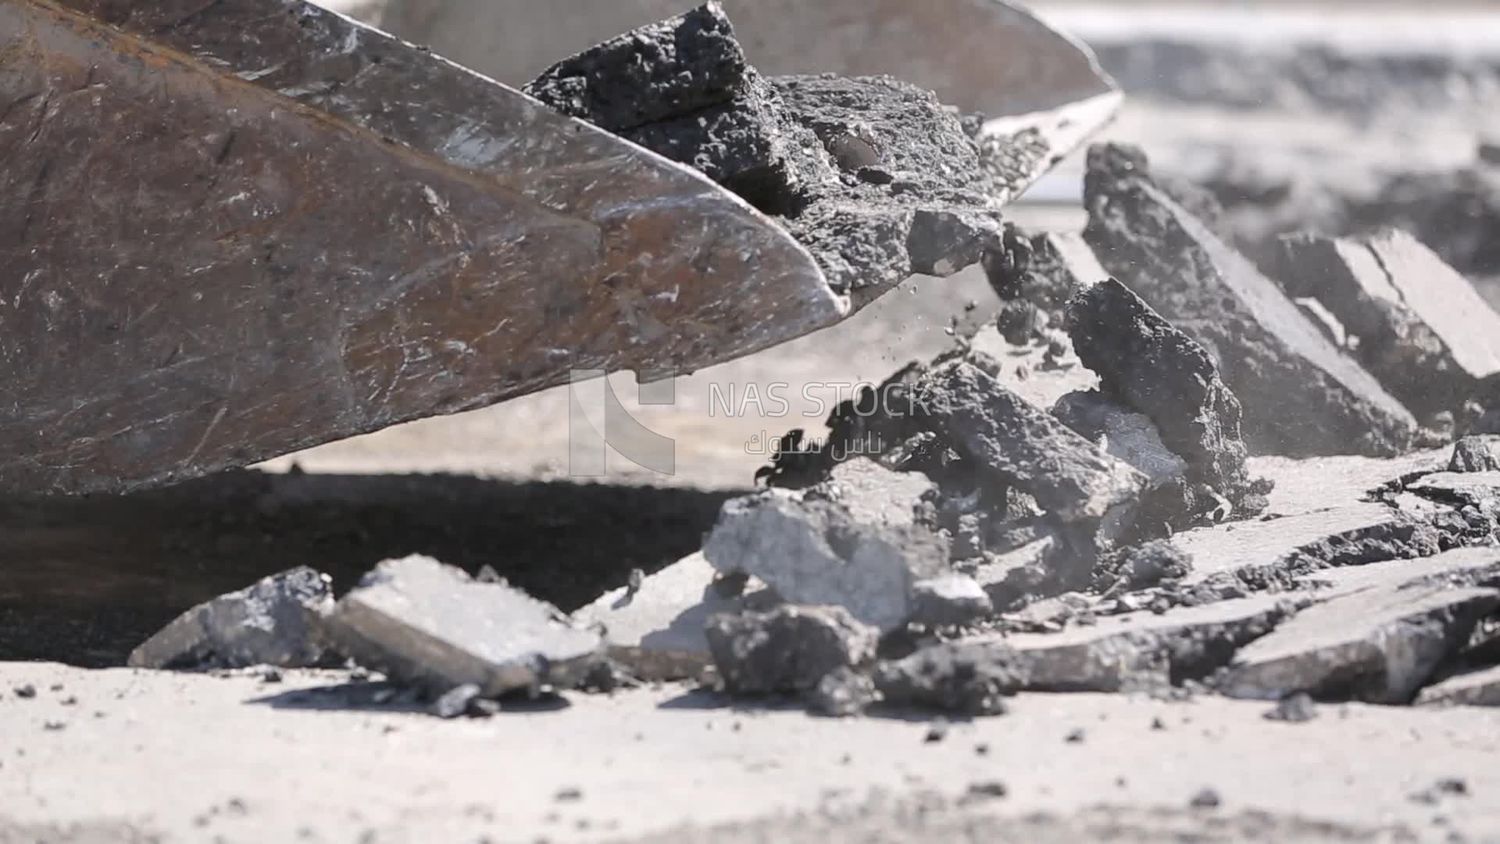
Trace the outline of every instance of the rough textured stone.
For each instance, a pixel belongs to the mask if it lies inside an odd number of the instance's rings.
[[[1500,605],[1500,590],[1420,583],[1371,586],[1305,609],[1271,633],[1241,649],[1215,685],[1231,697],[1276,700],[1301,691],[1320,698],[1353,698],[1378,703],[1408,703],[1443,660],[1466,642],[1477,621]]]
[[[1291,295],[1314,297],[1333,313],[1350,334],[1358,338],[1355,355],[1389,390],[1420,416],[1455,410],[1472,395],[1480,379],[1500,371],[1500,319],[1470,283],[1410,235],[1394,228],[1361,237],[1333,238],[1304,234],[1282,238],[1275,273]]]
[[[478,582],[461,570],[424,556],[383,561],[344,596],[325,620],[325,632],[340,652],[402,681],[421,684],[441,692],[472,682],[484,697],[496,697],[516,690],[533,690],[545,685],[566,688],[577,685],[602,656],[603,643],[599,633],[575,627],[554,607],[505,584]]]
[[[987,252],[984,266],[991,285],[1002,300],[1026,299],[1053,316],[1063,317],[1068,301],[1082,290],[1105,279],[1109,276],[1081,235],[1073,232],[1046,232],[1028,236],[1012,228],[1007,228],[1006,249]]]
[[[852,471],[866,474],[857,494],[846,493],[847,478],[801,491],[773,489],[725,502],[716,525],[705,541],[704,556],[722,573],[744,572],[762,580],[788,601],[805,604],[830,604],[845,607],[859,620],[887,631],[903,624],[912,612],[911,588],[915,581],[941,573],[947,567],[948,549],[940,536],[913,522],[914,490],[932,488],[919,474],[894,472],[869,465]],[[885,486],[874,486],[871,474],[884,475]]]
[[[1213,489],[1240,508],[1252,488],[1245,465],[1247,452],[1241,433],[1242,408],[1204,348],[1170,323],[1117,280],[1106,279],[1078,293],[1068,304],[1068,331],[1082,363],[1101,375],[1101,391],[1124,405],[1149,417],[1160,433],[1163,444],[1187,461],[1189,480]]]
[[[325,654],[317,619],[333,607],[329,577],[306,567],[300,567],[266,578],[241,591],[225,594],[188,610],[134,650],[127,661],[130,666],[145,668],[233,668],[263,664],[284,667],[306,667],[318,664]]]
[[[1448,472],[1493,472],[1500,471],[1500,435],[1473,435],[1462,438],[1455,444],[1453,454],[1448,467]]]
[[[879,635],[875,629],[859,622],[843,607],[786,605],[762,613],[722,614],[711,617],[705,630],[719,675],[730,692],[737,694],[762,694],[805,691],[815,688],[824,677],[836,669],[862,665],[873,660]]]
[[[1166,446],[1156,425],[1145,414],[1132,411],[1104,397],[1099,391],[1075,392],[1063,396],[1052,409],[1052,413],[1075,432],[1099,445],[1105,452],[1123,461],[1139,471],[1153,484],[1185,477],[1188,467],[1186,462]]]
[[[927,646],[902,659],[878,663],[874,673],[874,681],[885,702],[895,705],[931,708],[966,715],[999,715],[1007,711],[1006,699],[1024,687],[1024,677],[1015,670],[1010,653],[1003,647],[961,642],[951,642]]]
[[[554,66],[527,87],[528,92],[570,115],[596,123],[669,158],[697,168],[768,213],[780,216],[793,235],[813,253],[834,289],[864,303],[915,273],[946,276],[979,261],[986,246],[1000,238],[1001,226],[977,146],[955,114],[943,108],[931,92],[887,77],[788,76],[766,80],[746,65],[730,23],[716,3],[619,36]]]
[[[879,698],[872,678],[867,674],[849,667],[839,667],[825,675],[806,695],[809,709],[816,714],[832,717],[847,717],[860,714]]]
[[[912,588],[912,614],[910,620],[915,623],[935,626],[954,625],[963,625],[990,615],[994,610],[990,597],[979,583],[973,578],[963,574],[952,573],[915,582]]]
[[[707,620],[715,614],[767,608],[776,602],[775,595],[754,580],[742,590],[727,594],[727,583],[699,552],[646,577],[633,592],[628,586],[613,590],[573,613],[574,622],[581,626],[602,626],[609,657],[627,667],[633,675],[644,680],[666,680],[696,677],[713,662],[704,630]]]
[[[1101,144],[1090,149],[1085,189],[1089,220],[1085,235],[1104,267],[1173,324],[1206,348],[1246,411],[1242,433],[1254,451],[1295,455],[1358,453],[1389,455],[1406,449],[1417,426],[1412,415],[1354,360],[1333,346],[1277,286],[1211,232],[1152,180],[1144,155],[1132,148]]]

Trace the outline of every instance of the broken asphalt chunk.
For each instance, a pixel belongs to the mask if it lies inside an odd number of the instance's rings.
[[[715,568],[727,575],[742,571],[766,583],[787,601],[803,604],[825,604],[845,607],[857,619],[887,632],[905,623],[913,611],[911,588],[916,581],[942,573],[948,566],[948,548],[941,536],[914,521],[913,511],[920,497],[934,486],[920,473],[895,472],[863,458],[840,465],[832,479],[807,490],[772,489],[725,502],[702,553]]]
[[[925,647],[902,659],[878,663],[874,672],[875,685],[885,702],[893,705],[926,708],[974,716],[1001,715],[1008,710],[1007,700],[1024,686],[1023,676],[1018,673],[1006,648],[960,642],[946,642]]]
[[[569,115],[588,120],[678,162],[695,167],[768,214],[777,215],[794,237],[814,255],[836,293],[852,294],[857,307],[916,273],[946,276],[979,261],[984,250],[1001,235],[1000,219],[978,146],[954,111],[944,108],[930,91],[887,77],[786,76],[767,79],[746,65],[729,20],[716,2],[689,13],[634,30],[555,65],[527,87],[527,92]]]
[[[1103,266],[1160,314],[1207,350],[1246,411],[1242,427],[1245,441],[1255,452],[1294,455],[1360,453],[1383,456],[1406,450],[1417,428],[1415,419],[1373,376],[1331,342],[1272,281],[1215,235],[1153,180],[1144,155],[1137,149],[1114,145],[1095,145],[1089,152],[1085,191],[1089,222],[1084,234]]]
[[[1500,472],[1500,435],[1470,435],[1462,438],[1455,444],[1453,454],[1448,467],[1448,471],[1457,473],[1472,472]]]
[[[1481,379],[1500,371],[1500,317],[1467,280],[1411,235],[1393,228],[1368,235],[1340,239],[1300,233],[1280,239],[1275,273],[1291,295],[1316,298],[1358,342],[1353,354],[1396,396],[1423,419],[1444,411],[1455,411],[1474,393]]]
[[[468,683],[478,687],[480,696],[491,698],[520,690],[534,691],[543,686],[570,688],[582,681],[602,655],[603,645],[599,632],[577,628],[554,607],[505,584],[478,582],[460,569],[420,555],[381,562],[339,601],[323,625],[333,646],[362,665],[385,672],[389,677],[444,692]]]
[[[266,578],[242,590],[223,595],[189,609],[131,652],[128,665],[141,668],[237,668],[263,664],[284,667],[311,667],[322,661],[325,652],[317,620],[334,606],[328,576],[307,567],[298,567]]]
[[[879,698],[871,677],[867,673],[848,667],[840,667],[828,673],[805,695],[809,710],[816,714],[832,717],[848,717],[860,714]]]
[[[1187,462],[1189,481],[1206,486],[1230,501],[1242,515],[1264,505],[1261,488],[1253,489],[1246,468],[1247,450],[1241,434],[1241,403],[1221,378],[1212,358],[1202,346],[1176,328],[1120,282],[1108,278],[1079,292],[1068,304],[1068,332],[1083,364],[1100,375],[1102,392],[1132,410],[1145,414],[1155,424],[1164,445]]]
[[[720,614],[708,619],[706,632],[714,662],[727,690],[734,694],[756,695],[783,692],[801,692],[814,689],[825,676],[837,669],[863,665],[873,660],[879,635],[877,630],[858,621],[843,607],[786,605],[762,613]]]
[[[1500,605],[1500,590],[1454,583],[1450,578],[1465,571],[1491,572],[1500,561],[1500,555],[1490,549],[1467,549],[1418,563],[1399,561],[1324,573],[1320,578],[1344,578],[1346,592],[1301,611],[1274,631],[1239,650],[1214,685],[1230,697],[1276,700],[1303,691],[1317,698],[1352,698],[1374,703],[1407,704],[1444,661],[1466,643],[1477,622]]]

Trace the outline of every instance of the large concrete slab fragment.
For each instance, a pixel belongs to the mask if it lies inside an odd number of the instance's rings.
[[[556,608],[506,584],[476,581],[461,570],[420,555],[382,562],[341,599],[325,621],[324,628],[334,647],[363,665],[386,672],[390,676],[441,691],[472,683],[485,698],[547,685],[568,688],[578,684],[602,656],[603,642],[598,632],[575,626]]]
[[[1275,274],[1291,295],[1318,299],[1358,341],[1353,354],[1407,406],[1424,417],[1443,411],[1456,411],[1474,392],[1481,379],[1500,371],[1500,315],[1490,308],[1475,288],[1422,243],[1399,229],[1385,229],[1369,235],[1341,238],[1302,234],[1281,239]]]
[[[1253,451],[1297,456],[1358,453],[1386,456],[1400,453],[1409,446],[1417,421],[1370,373],[1333,344],[1279,288],[1153,180],[1145,157],[1138,149],[1101,144],[1091,149],[1085,191],[1090,218],[1084,235],[1105,268],[1176,326],[1208,349],[1227,382],[1245,407],[1244,436]]]
[[[1242,648],[1217,682],[1218,689],[1232,697],[1276,700],[1301,691],[1317,697],[1352,698],[1376,703],[1407,704],[1447,657],[1464,645],[1478,620],[1500,606],[1500,591],[1480,587],[1398,582],[1371,586],[1305,609],[1270,634]]]
[[[1452,706],[1456,705],[1479,706],[1500,706],[1500,665],[1489,668],[1471,671],[1450,676],[1428,686],[1419,693],[1415,702],[1418,706]]]

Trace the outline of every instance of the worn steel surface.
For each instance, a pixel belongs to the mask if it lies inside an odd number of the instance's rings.
[[[688,370],[771,345],[837,320],[848,307],[830,293],[808,254],[774,224],[697,174],[558,114],[483,77],[299,0],[0,0],[0,493],[117,491],[203,474],[415,418],[480,406],[564,382],[572,368]]]

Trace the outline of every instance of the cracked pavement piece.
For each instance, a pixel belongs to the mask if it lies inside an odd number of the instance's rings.
[[[1097,144],[1089,150],[1084,194],[1090,219],[1084,233],[1102,265],[1166,319],[1204,347],[1247,412],[1242,424],[1244,439],[1252,451],[1297,456],[1355,452],[1379,456],[1398,454],[1408,448],[1417,427],[1415,419],[1372,375],[1331,343],[1279,288],[1178,203],[1152,179],[1145,156],[1137,148]]]
[[[1026,689],[1044,691],[1134,691],[1158,689],[1207,676],[1230,661],[1236,650],[1272,631],[1308,600],[1292,595],[1259,595],[1189,607],[1175,607],[1163,613],[1143,611],[1101,618],[1091,625],[1074,625],[1055,633],[1017,633],[996,642],[1010,648],[1012,663]]]
[[[527,86],[527,92],[569,115],[595,123],[678,162],[694,166],[768,214],[778,216],[794,237],[812,252],[835,292],[852,295],[857,308],[915,273],[946,276],[980,260],[985,248],[1000,238],[1001,222],[978,147],[956,114],[942,106],[931,92],[887,77],[784,76],[767,79],[748,66],[721,6],[711,3],[686,14],[629,32],[555,65]]]
[[[1240,649],[1214,685],[1230,697],[1276,700],[1301,691],[1318,698],[1351,698],[1374,703],[1407,704],[1446,659],[1465,644],[1478,621],[1500,606],[1500,590],[1455,584],[1440,576],[1420,577],[1419,569],[1442,568],[1446,563],[1440,558],[1423,566],[1397,563],[1382,564],[1385,581],[1356,589],[1303,610],[1271,633]],[[1481,567],[1500,558],[1487,548],[1477,559],[1470,550],[1464,558]],[[1352,568],[1346,571],[1355,578],[1364,573]]]
[[[1457,473],[1468,472],[1485,472],[1500,471],[1500,435],[1472,435],[1461,438],[1455,444],[1453,454],[1448,467],[1448,471]]]
[[[1279,239],[1274,273],[1290,295],[1315,298],[1359,341],[1353,353],[1399,400],[1424,419],[1442,411],[1455,411],[1473,394],[1481,379],[1500,371],[1500,315],[1490,308],[1472,284],[1411,235],[1393,228],[1362,236],[1333,238],[1301,233]]]
[[[786,604],[762,613],[718,614],[707,621],[706,634],[719,675],[730,693],[749,695],[805,691],[816,688],[821,680],[836,669],[859,666],[874,661],[879,635],[877,629],[857,621],[845,608],[834,606],[813,606]]]
[[[776,602],[776,595],[754,580],[740,593],[726,595],[724,585],[716,579],[719,574],[699,552],[690,555],[645,578],[633,593],[627,585],[611,591],[571,614],[575,624],[585,627],[602,625],[609,657],[628,667],[641,680],[669,680],[695,677],[713,662],[704,630],[708,618],[719,613],[768,608]]]
[[[1487,668],[1470,671],[1449,676],[1422,689],[1414,703],[1419,706],[1441,706],[1458,705],[1481,706],[1500,706],[1500,666],[1492,666]]]
[[[917,581],[947,571],[949,550],[942,536],[915,522],[914,509],[920,497],[934,485],[919,473],[891,471],[862,458],[846,469],[842,463],[831,480],[804,490],[772,489],[727,501],[704,544],[703,555],[720,573],[744,572],[760,579],[790,603],[840,605],[861,621],[887,632],[905,623],[913,611],[912,586]]]
[[[421,555],[381,562],[347,593],[324,620],[323,628],[334,647],[363,666],[382,671],[393,678],[443,692],[472,682],[486,699],[538,687],[570,688],[582,681],[604,654],[600,633],[576,627],[554,607],[508,585],[476,581],[464,571]]]
[[[334,607],[329,576],[304,566],[267,577],[244,589],[228,593],[189,609],[132,651],[127,664],[140,668],[234,668],[264,665],[292,668],[316,666],[326,654],[318,630],[318,618]]]
[[[1189,481],[1207,486],[1229,500],[1241,514],[1253,513],[1263,506],[1262,491],[1252,484],[1246,469],[1247,450],[1241,435],[1242,408],[1238,399],[1221,378],[1212,358],[1202,346],[1176,328],[1120,282],[1110,277],[1083,290],[1069,301],[1067,326],[1074,348],[1084,364],[1100,375],[1103,394],[1152,419],[1166,447],[1187,461]]]

